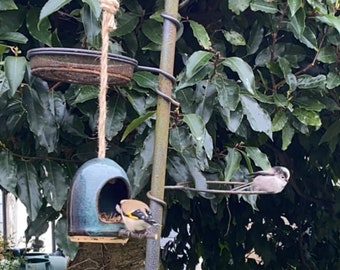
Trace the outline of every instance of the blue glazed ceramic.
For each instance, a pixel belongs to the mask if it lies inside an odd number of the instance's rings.
[[[115,237],[120,229],[125,227],[122,223],[114,223],[106,222],[101,218],[103,214],[109,216],[116,214],[115,206],[123,199],[130,198],[131,191],[130,184],[125,171],[115,162],[107,158],[96,158],[88,161],[80,167],[74,177],[68,204],[69,224],[69,236],[101,237]]]

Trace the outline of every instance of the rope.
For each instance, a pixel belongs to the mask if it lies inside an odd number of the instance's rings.
[[[109,35],[110,31],[116,30],[115,15],[119,7],[119,2],[116,0],[100,0],[100,5],[103,10],[102,23],[102,48],[101,59],[100,82],[100,89],[98,97],[99,108],[98,127],[98,158],[104,158],[106,149],[105,127],[107,110],[107,102],[106,98],[108,85],[107,86],[108,76],[108,71],[107,73],[108,65],[108,59]]]

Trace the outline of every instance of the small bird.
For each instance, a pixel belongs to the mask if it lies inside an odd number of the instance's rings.
[[[249,174],[249,176],[253,177],[253,181],[240,186],[236,187],[231,190],[236,191],[244,191],[244,190],[265,192],[275,194],[280,193],[284,189],[287,184],[290,177],[290,172],[286,167],[278,166],[274,166],[265,171],[260,171]]]
[[[120,204],[116,204],[116,210],[122,217],[123,222],[125,225],[127,230],[134,233],[143,233],[152,226],[158,224],[154,219],[152,215],[149,207],[145,203],[138,200],[130,199],[125,199],[120,201]]]

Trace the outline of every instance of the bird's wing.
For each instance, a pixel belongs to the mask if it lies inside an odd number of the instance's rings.
[[[265,171],[259,171],[255,172],[248,174],[248,176],[253,178],[257,176],[274,176],[275,174],[271,172]]]
[[[148,223],[152,225],[157,223],[152,217],[151,213],[147,210],[146,209],[145,214],[141,209],[137,209],[130,213],[125,213],[126,216],[133,219],[139,219],[143,220]]]

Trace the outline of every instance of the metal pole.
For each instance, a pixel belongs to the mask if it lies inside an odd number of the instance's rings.
[[[157,198],[163,200],[164,196],[165,176],[166,170],[167,154],[169,131],[170,108],[171,104],[162,97],[159,96],[157,102],[156,122],[155,131],[155,142],[153,159],[153,163],[151,183],[151,195]],[[160,69],[170,74],[173,74],[176,39],[176,25],[168,19],[164,19],[163,28],[162,47],[160,61]],[[155,270],[160,268],[160,237],[157,239],[147,239],[145,270]],[[160,73],[158,83],[160,91],[169,96],[171,96],[173,86],[171,80]],[[175,18],[177,18],[179,0],[165,0],[165,15]],[[151,210],[156,220],[160,222],[162,220],[163,212],[163,207],[155,201],[151,200],[150,205]],[[161,235],[161,227],[157,226],[155,229],[155,233],[159,236]]]

